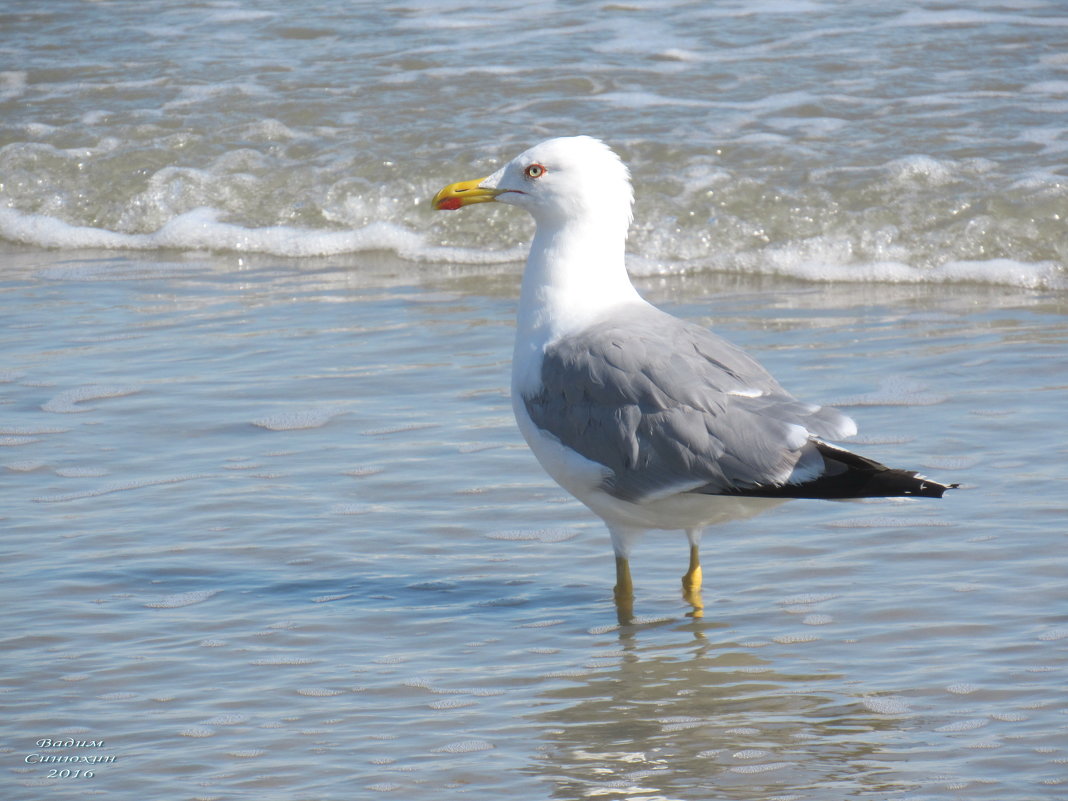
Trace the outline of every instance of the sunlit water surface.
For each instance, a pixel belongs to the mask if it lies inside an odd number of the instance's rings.
[[[638,622],[619,627],[611,600],[611,552],[604,528],[543,475],[515,432],[506,392],[515,278],[428,264],[421,280],[390,259],[307,263],[191,257],[154,261],[85,254],[61,258],[18,254],[0,300],[5,325],[0,464],[3,470],[5,795],[9,798],[360,798],[395,790],[398,797],[895,798],[1056,798],[1066,774],[1064,491],[1063,391],[1068,380],[1064,302],[1034,290],[838,287],[714,278],[644,282],[645,293],[674,311],[713,325],[750,349],[800,395],[840,404],[861,422],[860,450],[965,485],[939,502],[789,503],[706,536],[705,617],[694,619],[678,588],[687,549],[680,533],[650,534],[635,556]],[[24,761],[33,753],[115,757],[88,779],[48,778],[46,764]],[[105,742],[103,747],[39,749],[40,738]]]
[[[6,799],[500,799],[1033,801],[1068,795],[1065,391],[1067,387],[1068,21],[1060,0],[868,3],[822,1],[513,4],[490,0],[152,3],[8,0],[0,11],[0,596],[0,797]],[[860,422],[859,451],[963,486],[940,502],[788,503],[706,535],[703,618],[680,597],[687,545],[679,533],[651,534],[635,554],[636,623],[619,625],[611,596],[612,558],[604,527],[543,475],[514,429],[507,392],[515,293],[530,221],[512,208],[485,206],[450,215],[431,212],[427,199],[444,183],[483,175],[540,138],[584,132],[605,138],[632,167],[637,200],[628,258],[644,293],[673,312],[712,326],[754,353],[800,398],[840,405]]]

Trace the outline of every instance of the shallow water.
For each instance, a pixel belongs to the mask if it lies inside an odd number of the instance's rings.
[[[0,789],[5,799],[258,799],[470,798],[1027,800],[1063,798],[1068,767],[1064,392],[1068,386],[1067,273],[1068,19],[1054,0],[888,5],[790,0],[760,3],[546,4],[544,9],[501,3],[147,3],[10,0],[0,12],[0,593],[7,623],[0,637]],[[840,405],[859,421],[858,451],[963,486],[940,501],[790,502],[706,534],[704,616],[695,618],[679,592],[687,547],[681,533],[650,534],[634,555],[637,622],[617,623],[610,547],[604,527],[544,475],[516,433],[507,393],[514,305],[529,220],[505,207],[435,215],[427,200],[445,182],[478,176],[544,136],[582,132],[604,137],[631,164],[638,198],[629,261],[644,294],[673,312],[711,326],[757,355],[799,398]]]
[[[0,238],[49,248],[206,249],[308,256],[386,250],[412,260],[485,262],[513,259],[529,237],[529,221],[501,207],[469,215],[434,215],[426,200],[446,182],[488,174],[504,160],[547,136],[586,133],[606,139],[631,165],[637,184],[636,224],[630,240],[634,269],[646,273],[712,270],[842,280],[998,282],[1026,286],[1065,286],[1068,194],[1068,19],[1059,0],[872,4],[789,0],[753,3],[552,4],[531,17],[527,5],[489,2],[354,3],[329,0],[296,7],[276,0],[187,4],[10,0],[0,18]]]
[[[2,423],[4,488],[4,779],[7,798],[361,798],[394,791],[397,796],[548,798],[1056,798],[1063,790],[1066,759],[1064,571],[1065,457],[1060,399],[1068,380],[1064,298],[1025,289],[791,285],[712,276],[647,280],[642,289],[672,311],[710,323],[754,352],[799,395],[839,403],[861,422],[860,450],[965,486],[939,502],[789,503],[706,536],[705,618],[692,618],[677,586],[687,550],[681,533],[650,534],[635,556],[638,623],[616,624],[609,543],[603,527],[543,475],[515,432],[506,392],[515,278],[430,265],[419,275],[390,259],[287,264],[276,259],[176,258],[170,261],[72,253],[63,258],[28,251],[0,295],[5,326]],[[38,753],[113,757],[89,779],[47,778],[48,765],[24,760]],[[40,738],[105,742],[100,748],[37,748]]]

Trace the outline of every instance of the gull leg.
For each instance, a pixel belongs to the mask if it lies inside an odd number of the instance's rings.
[[[633,605],[633,586],[629,564],[629,560],[625,557],[617,555],[615,560],[616,572],[616,583],[614,589],[614,594],[617,605],[626,602],[632,607]]]
[[[634,601],[633,586],[629,566],[629,560],[625,557],[616,555],[616,583],[614,587],[614,597],[617,613],[617,619],[620,625],[628,625],[632,623],[634,618]]]
[[[610,526],[609,530],[615,554],[616,580],[614,588],[614,597],[617,609],[617,617],[622,626],[631,623],[633,619],[634,592],[629,563],[629,556],[633,542],[642,532],[638,530],[614,526]]]
[[[699,545],[701,533],[701,529],[688,529],[686,533],[690,545],[688,569],[682,578],[683,598],[694,607],[691,616],[698,618],[703,616],[703,600],[701,594],[702,581],[703,575],[699,555]]]
[[[699,555],[699,547],[702,529],[697,528],[685,530],[690,546],[688,568],[682,579],[683,588],[688,592],[696,592],[700,590],[702,585],[702,572]]]
[[[699,556],[699,547],[696,545],[690,545],[689,562],[688,569],[682,578],[682,583],[685,590],[690,591],[698,591],[701,589],[703,576]]]

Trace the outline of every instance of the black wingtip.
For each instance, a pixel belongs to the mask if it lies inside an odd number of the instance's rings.
[[[941,498],[947,490],[959,488],[959,484],[943,484],[921,476],[917,472],[890,468],[878,462],[818,440],[813,440],[826,465],[826,470],[819,476],[803,483],[731,490],[729,494],[759,497],[830,499],[839,500],[878,497],[918,497]]]
[[[907,490],[902,493],[903,496],[914,496],[938,498],[942,498],[945,492],[952,489],[957,489],[960,485],[956,483],[950,484],[942,484],[929,480],[912,472],[911,476],[914,481],[919,482],[919,485],[914,492]],[[893,472],[901,472],[899,471],[890,471]]]

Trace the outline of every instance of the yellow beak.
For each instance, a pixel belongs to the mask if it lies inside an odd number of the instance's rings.
[[[502,191],[479,186],[486,178],[468,181],[464,181],[451,184],[441,189],[433,198],[432,205],[435,210],[453,210],[464,206],[478,203],[494,201]]]

